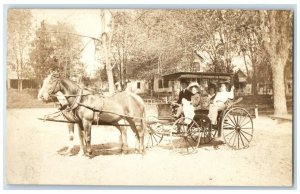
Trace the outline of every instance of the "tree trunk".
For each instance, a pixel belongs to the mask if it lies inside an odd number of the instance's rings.
[[[274,61],[272,65],[273,85],[274,104],[274,108],[275,110],[274,115],[280,115],[287,114],[287,109],[285,92],[284,75],[284,67],[286,66],[281,63],[285,63],[285,60],[280,60],[276,61],[272,60]]]
[[[252,59],[253,72],[252,79],[252,91],[253,95],[257,95],[257,86],[256,73],[257,75],[256,68],[256,62],[258,61],[254,60],[254,57],[253,56],[251,57]]]
[[[113,74],[111,63],[109,49],[106,47],[108,47],[107,40],[107,34],[103,34],[102,37],[102,42],[105,54],[105,60],[106,72],[108,81],[109,91],[110,93],[114,93],[115,91],[114,83]]]
[[[24,81],[22,79],[18,78],[18,91],[22,91],[23,89],[22,81]]]

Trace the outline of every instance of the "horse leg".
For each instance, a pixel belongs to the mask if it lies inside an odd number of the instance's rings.
[[[80,148],[78,154],[82,156],[84,155],[84,146],[83,135],[84,129],[82,123],[78,123],[78,132],[80,143]]]
[[[126,127],[122,126],[115,126],[119,129],[120,133],[120,137],[121,151],[122,154],[126,154],[128,152],[128,148],[127,135],[127,131]]]
[[[132,130],[136,135],[135,134],[136,139],[135,146],[135,150],[137,150],[137,143],[140,143],[138,144],[139,150],[138,148],[140,154],[141,152],[141,142],[140,135],[138,131],[134,121],[133,120],[128,118],[127,120]]]
[[[67,151],[68,155],[72,155],[72,154],[71,152],[74,146],[74,123],[68,123],[69,135],[69,144],[68,149]]]
[[[67,126],[68,124],[69,136],[69,141],[67,150],[66,150],[62,152],[60,152],[60,154],[65,155],[72,155],[72,153],[71,152],[74,146],[74,123],[68,123]]]
[[[139,151],[140,153],[144,152],[144,142],[145,130],[144,130],[146,126],[143,120],[139,119],[137,119],[136,118],[135,123],[140,123],[140,125],[136,125],[136,128],[139,139]]]
[[[91,132],[92,122],[85,119],[83,120],[82,121],[82,122],[85,134],[86,150],[87,153],[85,154],[90,157],[92,156],[91,140]]]

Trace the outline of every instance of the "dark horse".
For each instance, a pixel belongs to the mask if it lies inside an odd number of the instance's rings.
[[[50,73],[43,82],[41,90],[40,90],[37,98],[47,102],[53,94],[54,95],[59,92],[63,93],[66,97],[69,105],[69,110],[71,110],[74,116],[68,120],[75,120],[78,125],[79,138],[81,143],[80,147],[80,151],[85,151],[84,148],[86,148],[86,155],[90,157],[92,153],[91,144],[91,130],[92,124],[99,123],[105,123],[117,126],[120,120],[126,120],[135,134],[138,144],[140,153],[144,151],[144,138],[146,126],[143,118],[145,117],[145,108],[143,100],[138,96],[129,92],[120,92],[108,97],[106,97],[101,94],[91,94],[90,91],[82,89],[74,82],[68,79],[62,77],[57,73]],[[121,131],[122,149],[123,150],[128,148],[126,129],[123,127],[116,127]],[[69,132],[72,132],[72,128],[74,131],[74,125],[70,124],[69,127]],[[99,112],[95,112],[88,107],[91,107],[97,110],[102,110]],[[78,105],[83,104],[84,106]]]

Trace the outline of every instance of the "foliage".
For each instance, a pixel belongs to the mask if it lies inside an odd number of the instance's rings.
[[[270,57],[270,64],[272,72],[273,85],[274,95],[274,106],[275,110],[274,114],[287,114],[286,98],[285,93],[284,72],[286,64],[288,64],[292,55],[292,31],[293,27],[292,12],[288,10],[279,10],[277,11],[273,10],[271,11],[260,11],[261,25],[260,24],[261,29],[263,46]]]
[[[28,52],[29,48],[28,41],[31,36],[31,20],[32,16],[30,10],[25,10],[11,9],[8,11],[7,24],[7,65],[13,70],[17,73],[18,80],[19,80],[18,84],[18,88],[22,91],[22,79],[29,77],[31,72],[30,66],[28,62]]]
[[[71,33],[75,33],[74,27],[70,25],[63,23],[58,22],[56,25],[52,25],[48,24],[44,21],[42,21],[41,26],[37,29],[35,39],[33,40],[30,55],[30,60],[35,72],[37,79],[43,79],[50,69],[54,68],[58,68],[62,71],[69,77],[72,72],[76,70],[82,71],[81,74],[84,74],[83,69],[83,65],[80,61],[82,48],[84,48],[82,41],[79,36],[75,36]]]

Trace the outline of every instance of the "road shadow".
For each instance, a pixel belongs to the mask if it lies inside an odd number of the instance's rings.
[[[212,148],[216,150],[221,148],[219,147],[226,145],[226,143],[221,141],[219,141],[211,140],[211,142],[203,144],[200,144],[198,147],[198,149],[205,148]],[[154,146],[155,147],[159,147],[163,149],[170,150],[174,149],[173,148],[171,142],[166,142],[168,143],[162,143],[158,145]],[[181,147],[185,147],[185,144],[183,143],[179,143],[183,146]],[[174,143],[177,144],[177,148],[178,146],[177,141]],[[151,149],[150,147],[149,149]]]
[[[220,148],[220,146],[222,146],[226,144],[225,142],[219,141],[211,140],[211,142],[203,144],[200,144],[198,147],[199,149],[204,148],[211,148],[211,147],[216,150]]]
[[[129,148],[124,152],[122,153],[120,145],[121,144],[110,142],[109,143],[92,145],[92,155],[89,157],[92,158],[102,155],[115,155],[130,154],[134,154],[136,153],[134,148]],[[78,154],[81,146],[77,145],[73,147],[70,154],[66,152],[68,148],[67,146],[64,147],[58,150],[57,153],[64,156],[68,155],[69,156],[74,156]]]

